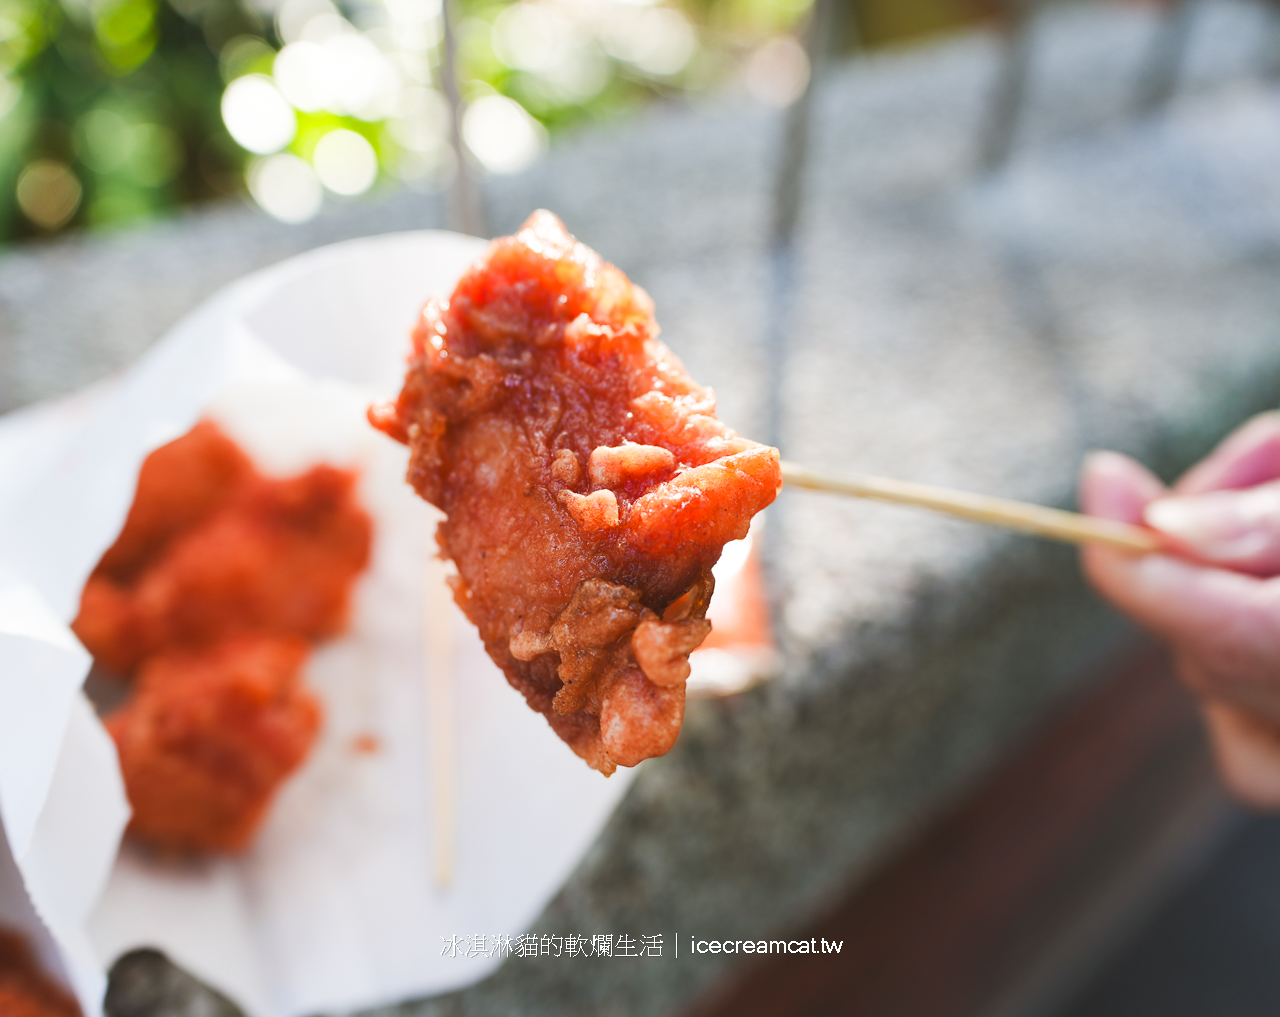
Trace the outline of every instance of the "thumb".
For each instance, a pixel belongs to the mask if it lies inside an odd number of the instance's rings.
[[[1119,453],[1101,451],[1091,453],[1084,461],[1079,486],[1081,507],[1088,515],[1130,523],[1141,523],[1147,504],[1169,493],[1160,481],[1138,462]],[[1123,610],[1136,614],[1150,598],[1140,590],[1135,571],[1139,563],[1132,555],[1095,542],[1081,548],[1082,562],[1086,575],[1101,594]]]
[[[1080,505],[1088,515],[1125,522],[1141,523],[1144,510],[1149,503],[1168,493],[1162,483],[1144,467],[1133,459],[1118,453],[1106,451],[1095,451],[1086,456],[1080,479]]]
[[[1165,534],[1176,550],[1204,562],[1259,576],[1280,576],[1280,480],[1244,490],[1227,490],[1195,495],[1160,498],[1145,507],[1144,518],[1147,524]]]

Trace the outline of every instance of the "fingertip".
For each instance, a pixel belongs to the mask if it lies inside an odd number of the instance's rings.
[[[1084,511],[1090,515],[1124,522],[1141,523],[1144,509],[1148,503],[1164,494],[1166,489],[1157,477],[1135,460],[1120,453],[1109,451],[1092,451],[1085,456],[1080,479],[1080,503]]]
[[[1280,482],[1271,482],[1243,490],[1224,490],[1195,495],[1178,495],[1159,499],[1147,505],[1144,511],[1145,523],[1165,536],[1170,547],[1193,559],[1261,576],[1280,575]]]
[[[1175,485],[1175,492],[1186,495],[1249,487],[1280,478],[1280,411],[1271,410],[1254,416],[1226,437],[1209,456],[1188,471]]]

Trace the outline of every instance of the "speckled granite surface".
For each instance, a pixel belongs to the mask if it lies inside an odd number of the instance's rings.
[[[511,230],[532,207],[544,205],[653,292],[668,341],[721,396],[721,414],[747,434],[762,427],[770,384],[781,386],[783,453],[808,465],[873,472],[1068,505],[1080,456],[1091,446],[1119,447],[1174,473],[1250,412],[1280,403],[1280,93],[1251,79],[1260,11],[1250,4],[1202,4],[1185,94],[1165,116],[1138,124],[1127,115],[1152,23],[1142,9],[1067,7],[1037,28],[1037,69],[1015,160],[985,179],[970,170],[997,52],[983,35],[838,68],[822,86],[797,252],[799,285],[784,377],[765,371],[766,264],[763,245],[778,119],[729,97],[693,110],[663,110],[568,139],[523,177],[490,182],[487,195],[494,232]],[[1121,626],[1082,589],[1072,551],[912,511],[786,493],[769,520],[786,667],[779,679],[731,699],[694,703],[675,751],[647,765],[608,828],[537,925],[539,931],[757,937],[791,930],[974,779],[1118,640]],[[0,405],[8,408],[73,388],[129,361],[187,308],[233,277],[321,242],[440,223],[437,199],[397,195],[340,209],[303,228],[285,228],[243,208],[220,208],[129,235],[38,246],[0,256]],[[725,957],[512,960],[482,985],[407,1009],[425,1014],[661,1015],[679,1008],[724,971]]]

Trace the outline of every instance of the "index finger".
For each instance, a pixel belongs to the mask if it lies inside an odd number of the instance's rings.
[[[1174,490],[1179,495],[1200,494],[1219,490],[1248,488],[1280,478],[1280,412],[1270,411],[1254,417],[1231,434],[1205,459],[1188,471],[1176,484]]]

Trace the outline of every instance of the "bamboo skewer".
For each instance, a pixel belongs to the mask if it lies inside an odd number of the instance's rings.
[[[454,740],[455,708],[453,692],[454,665],[450,623],[452,606],[445,578],[445,567],[438,557],[432,556],[427,560],[424,604],[425,612],[423,629],[426,682],[427,729],[429,733],[435,881],[438,888],[444,891],[452,885],[454,874],[456,823],[455,800],[455,747]],[[435,545],[432,537],[428,546]]]
[[[789,486],[917,506],[984,523],[1070,543],[1102,543],[1132,552],[1147,553],[1163,550],[1163,544],[1155,533],[1134,525],[1001,498],[964,492],[923,484],[865,475],[832,475],[783,461],[782,476]]]

